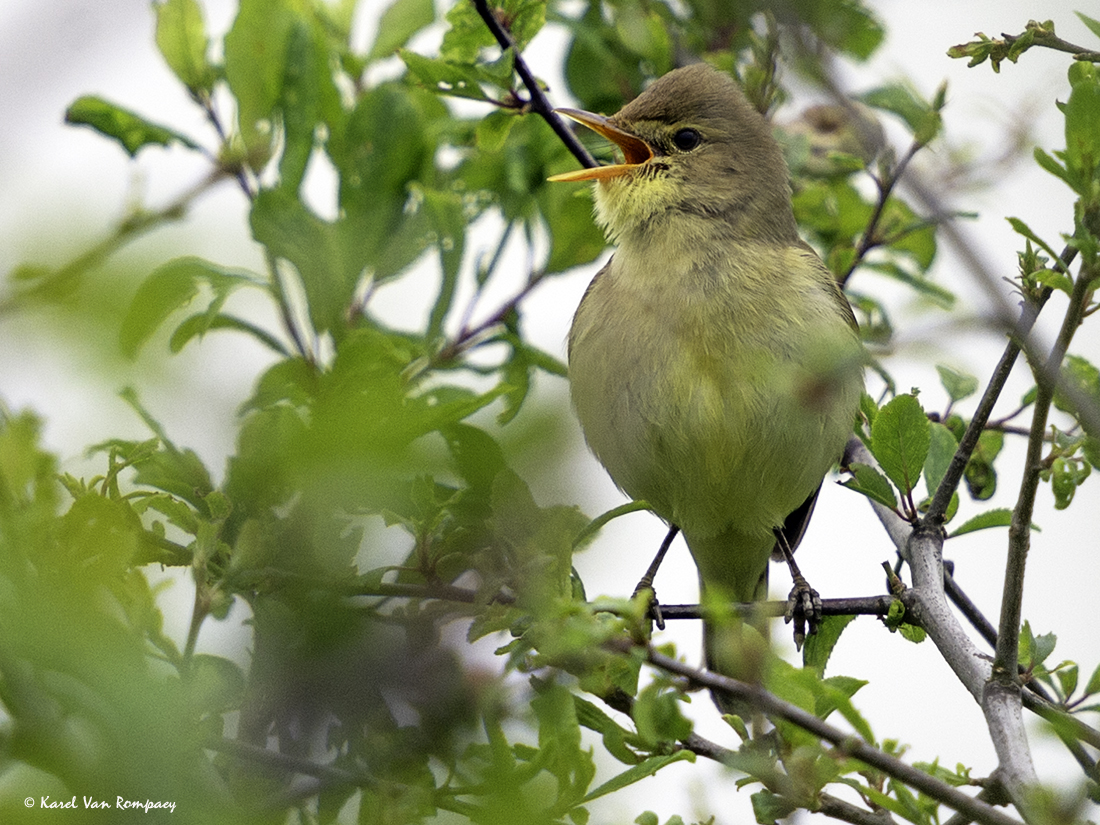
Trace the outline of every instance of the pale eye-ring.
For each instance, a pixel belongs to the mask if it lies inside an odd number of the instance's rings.
[[[673,142],[678,149],[685,152],[690,151],[698,147],[702,140],[701,136],[697,130],[690,128],[684,128],[677,131],[673,136]]]

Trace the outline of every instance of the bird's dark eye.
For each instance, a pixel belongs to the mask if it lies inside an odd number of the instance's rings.
[[[684,128],[676,132],[673,137],[673,142],[678,149],[685,152],[695,149],[701,142],[702,138],[697,130],[689,128]]]

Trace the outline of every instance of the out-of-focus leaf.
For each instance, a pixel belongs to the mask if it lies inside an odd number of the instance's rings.
[[[178,143],[191,149],[199,150],[200,146],[186,136],[176,131],[149,121],[133,112],[96,96],[83,96],[74,101],[66,111],[65,119],[67,123],[87,126],[117,141],[132,158],[140,149],[148,145],[168,146],[172,143]]]
[[[1093,65],[1085,61],[1078,61],[1070,67],[1069,75],[1072,88],[1064,109],[1066,148],[1065,157],[1067,168],[1078,173],[1082,179],[1082,184],[1093,177],[1100,166],[1100,74]],[[1081,184],[1074,188],[1081,189]],[[1081,195],[1088,195],[1083,190]]]
[[[493,99],[482,90],[481,83],[488,80],[475,66],[426,57],[407,50],[401,49],[399,54],[411,73],[425,86],[434,92],[451,96],[487,101]]]
[[[1091,399],[1093,403],[1100,403],[1100,370],[1083,357],[1071,354],[1066,356],[1062,366],[1062,375],[1067,384],[1075,390],[1081,396],[1087,399]],[[1061,389],[1056,389],[1053,402],[1056,407],[1064,412],[1074,413],[1078,406]]]
[[[301,19],[288,0],[241,0],[237,15],[224,40],[226,80],[237,101],[239,125],[246,144],[252,151],[265,150],[273,136],[270,119],[281,94],[286,72],[287,48],[294,25]]]
[[[310,318],[317,332],[331,331],[338,336],[347,325],[347,314],[356,285],[366,263],[366,252],[354,224],[344,218],[330,223],[315,215],[302,202],[281,190],[263,190],[253,202],[250,217],[253,236],[275,256],[290,261],[298,271],[308,300]]]
[[[555,183],[539,188],[537,195],[538,202],[550,233],[550,250],[546,266],[547,273],[554,273],[592,261],[604,251],[606,243],[602,232],[593,219],[591,201],[586,192],[579,198],[573,185]]]
[[[976,377],[958,371],[941,364],[936,366],[941,382],[952,402],[957,402],[973,395],[978,390],[978,381]]]
[[[367,56],[368,62],[389,56],[406,44],[411,37],[434,21],[435,13],[433,0],[396,0],[381,16],[375,41]]]
[[[200,334],[208,328],[231,292],[242,286],[258,284],[246,274],[225,269],[200,258],[184,257],[169,262],[159,267],[143,282],[132,300],[120,330],[120,343],[123,353],[128,357],[134,357],[142,346],[173,312],[184,307],[194,299],[205,283],[214,293],[209,309],[202,315],[206,320],[206,327],[198,326],[194,333]]]
[[[997,478],[994,463],[1004,444],[1004,435],[1001,431],[986,430],[979,436],[979,440],[965,471],[964,476],[971,496],[977,500],[987,500],[992,497],[996,489]]]
[[[924,473],[929,495],[934,495],[944,477],[958,447],[958,443],[950,429],[938,422],[931,422],[930,427],[930,443],[927,457],[924,468]]]
[[[154,4],[156,19],[156,42],[159,50],[172,71],[189,90],[210,93],[215,79],[215,74],[207,59],[208,41],[201,7],[196,0],[166,0]]]

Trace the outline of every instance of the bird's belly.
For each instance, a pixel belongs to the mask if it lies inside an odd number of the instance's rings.
[[[571,351],[570,372],[574,401],[587,441],[618,485],[634,498],[646,499],[662,517],[697,535],[713,534],[731,527],[748,534],[767,534],[810,495],[838,456],[849,431],[858,394],[814,400],[808,389],[816,378],[809,364],[811,354],[789,346],[782,329],[755,336],[714,334],[729,329],[728,315],[709,324],[705,319],[677,317],[665,308],[587,327],[580,312],[577,320],[585,342]]]

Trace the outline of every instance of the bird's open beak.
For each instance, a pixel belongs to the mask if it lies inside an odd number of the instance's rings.
[[[617,145],[623,151],[625,162],[621,164],[587,168],[552,176],[547,179],[553,182],[568,182],[594,180],[605,180],[626,175],[653,157],[654,153],[646,143],[635,135],[625,131],[614,125],[605,117],[585,111],[567,108],[558,108],[553,111],[590,128]]]

